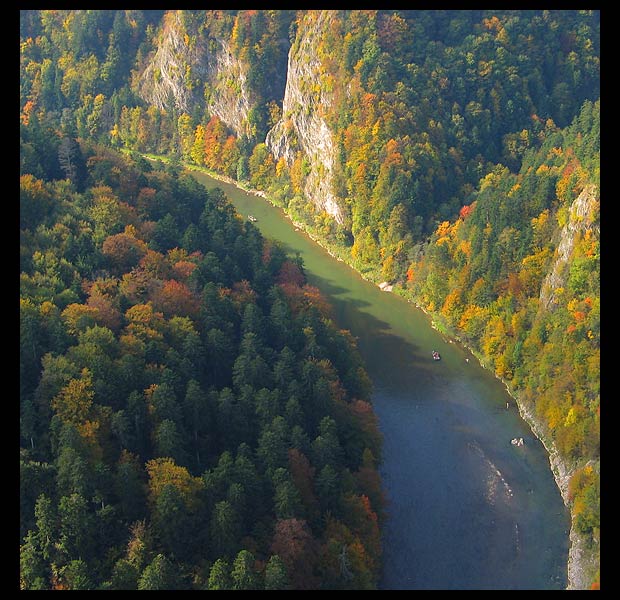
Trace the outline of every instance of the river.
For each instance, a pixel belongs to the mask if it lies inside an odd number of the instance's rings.
[[[372,401],[384,439],[383,458],[380,471],[388,501],[386,522],[383,527],[384,567],[379,589],[498,589],[566,589],[570,518],[552,475],[546,451],[523,420],[503,385],[490,373],[482,368],[468,351],[432,328],[428,316],[400,297],[382,290],[333,257],[292,224],[282,211],[257,196],[198,172],[193,175],[208,188],[221,187],[242,216],[254,215],[264,236],[280,240],[291,253],[301,253],[310,283],[317,286],[334,306],[336,323],[354,334],[373,383]],[[440,351],[442,361],[432,361],[432,349]],[[514,437],[525,440],[521,447],[510,444]]]

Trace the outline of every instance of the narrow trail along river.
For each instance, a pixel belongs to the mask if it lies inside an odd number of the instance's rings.
[[[385,442],[381,474],[388,503],[388,519],[384,526],[384,568],[380,589],[565,589],[567,582],[569,515],[551,473],[547,453],[520,416],[514,402],[498,379],[483,369],[468,351],[433,329],[427,316],[403,299],[363,280],[355,271],[335,259],[291,223],[281,211],[259,197],[199,173],[193,175],[208,188],[221,187],[243,216],[254,215],[263,235],[281,241],[291,253],[301,253],[310,283],[319,287],[333,305],[338,325],[353,332],[374,386],[372,400]],[[521,447],[510,444],[514,437],[525,440]],[[433,349],[440,351],[441,361],[432,361]]]

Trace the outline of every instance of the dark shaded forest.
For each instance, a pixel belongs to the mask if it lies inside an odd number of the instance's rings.
[[[302,262],[263,237],[252,223],[242,221],[220,191],[207,192],[192,178],[173,169],[155,171],[142,159],[125,157],[96,145],[73,145],[67,152],[80,183],[25,174],[21,177],[20,420],[21,587],[29,589],[259,589],[374,588],[380,567],[379,523],[382,509],[381,487],[376,467],[381,455],[381,441],[369,400],[370,385],[351,337],[333,325],[329,307],[316,288],[306,284]]]

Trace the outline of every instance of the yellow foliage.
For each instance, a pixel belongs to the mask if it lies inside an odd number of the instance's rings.
[[[440,238],[447,236],[450,232],[451,226],[449,221],[443,221],[438,227],[436,231],[436,235]],[[439,239],[438,242],[439,244]]]
[[[461,316],[458,326],[461,329],[470,334],[472,333],[471,329],[475,324],[479,324],[485,320],[488,312],[485,308],[472,304],[467,307]]]
[[[555,405],[550,405],[546,412],[546,416],[548,427],[552,430],[556,429],[561,420],[562,415],[559,406]]]
[[[487,76],[488,74],[492,72],[494,61],[480,61],[478,67],[480,76],[483,77]]]
[[[131,307],[126,311],[125,316],[131,323],[152,324],[153,322],[163,318],[163,314],[153,311],[152,303],[150,301],[145,304],[137,304]]]
[[[39,309],[41,315],[45,317],[50,317],[59,310],[51,301],[45,300],[41,305]]]
[[[66,384],[52,401],[51,405],[58,415],[63,421],[77,426],[84,424],[90,412],[94,396],[90,371],[84,368],[81,379],[72,379]]]
[[[504,350],[506,343],[506,332],[503,320],[500,316],[493,316],[489,321],[482,340],[482,349],[486,356],[491,357],[497,356],[497,355]]]
[[[575,408],[574,406],[569,409],[569,410],[564,422],[564,426],[567,427],[575,423],[577,418],[577,413]]]
[[[202,486],[202,479],[199,477],[193,477],[186,468],[176,464],[171,457],[153,459],[147,462],[145,466],[149,477],[149,499],[154,503],[163,489],[167,485],[171,485],[175,487],[189,507],[197,501],[196,495]]]
[[[549,210],[545,209],[540,213],[538,217],[533,217],[531,221],[532,227],[535,233],[539,233],[544,227],[547,224],[549,216]]]
[[[469,240],[462,240],[458,247],[458,250],[462,252],[465,256],[470,257],[471,255],[472,248],[471,243]]]
[[[395,263],[394,258],[390,253],[383,262],[382,271],[382,276],[387,280],[393,280],[395,276]]]
[[[521,184],[519,183],[514,184],[508,193],[508,196],[511,197],[521,188]]]
[[[502,353],[495,361],[495,372],[497,376],[506,379],[512,379],[513,375],[512,369],[510,368],[508,360],[506,356]]]
[[[580,514],[585,510],[585,503],[582,497],[578,496],[575,500],[573,504],[573,518],[577,517]]]
[[[276,170],[276,176],[279,177],[283,174],[282,173],[286,171],[287,166],[286,161],[284,157],[282,157],[277,161],[275,172]]]
[[[487,188],[496,184],[499,180],[499,176],[493,172],[489,172],[485,177],[481,179],[480,184],[480,192]]]
[[[564,176],[557,181],[556,188],[556,194],[558,198],[562,199],[567,192],[571,180],[570,177]]]
[[[442,308],[441,311],[446,317],[451,317],[461,304],[461,289],[454,289],[447,295]]]

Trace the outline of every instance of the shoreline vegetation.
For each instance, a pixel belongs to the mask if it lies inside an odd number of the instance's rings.
[[[352,263],[341,256],[337,248],[327,242],[309,228],[308,224],[295,220],[285,209],[273,202],[265,191],[251,188],[244,183],[206,168],[194,165],[182,164],[184,169],[203,173],[215,179],[234,186],[245,192],[262,198],[281,211],[284,216],[289,219],[296,229],[301,231],[327,252],[333,258],[340,262],[344,262],[365,280],[376,285],[382,290],[398,294],[425,314],[433,328],[447,337],[450,342],[454,339],[471,353],[485,370],[493,372],[473,349],[454,332],[437,322],[435,315],[416,302],[399,286],[386,286],[386,282],[381,282],[365,273],[360,272]],[[521,417],[528,425],[536,438],[540,440],[548,454],[551,471],[566,507],[569,508],[568,485],[571,477],[576,468],[562,459],[553,442],[543,434],[540,424],[504,379],[493,373],[496,378],[503,384],[507,392],[515,402]],[[594,575],[595,566],[589,558],[585,542],[576,530],[572,513],[569,537],[569,551],[567,567],[567,590],[588,589],[588,582]],[[152,161],[171,162],[168,157],[144,153],[139,154]]]

